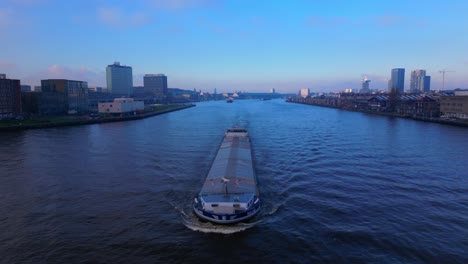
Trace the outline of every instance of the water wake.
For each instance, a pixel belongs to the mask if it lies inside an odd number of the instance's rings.
[[[191,211],[187,213],[183,210],[180,211],[182,217],[183,223],[186,227],[194,231],[205,233],[231,234],[232,234],[244,231],[256,225],[261,221],[251,222],[245,222],[229,225],[224,225],[214,224],[210,222],[206,221],[202,221]]]

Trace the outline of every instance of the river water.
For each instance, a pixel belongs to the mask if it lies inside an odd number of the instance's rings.
[[[338,263],[360,262],[375,263],[468,263],[468,130],[464,128],[288,103],[281,100],[238,100],[229,105],[223,101],[199,103],[196,107],[136,121],[56,128],[0,134],[0,263],[200,263],[236,263],[240,261],[266,263],[308,263],[315,262]],[[255,165],[262,201],[262,212],[249,222],[227,227],[198,221],[191,209],[191,201],[200,189],[226,128],[246,127],[251,135]]]

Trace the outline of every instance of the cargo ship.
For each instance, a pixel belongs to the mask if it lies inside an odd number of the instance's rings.
[[[246,129],[228,129],[225,133],[224,138],[220,146],[200,192],[194,199],[193,208],[197,216],[205,220],[220,224],[227,224],[239,222],[252,217],[260,210],[260,201],[256,175],[254,171],[250,138]]]

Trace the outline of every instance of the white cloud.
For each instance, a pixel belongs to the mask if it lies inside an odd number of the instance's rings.
[[[100,22],[108,26],[117,27],[121,27],[125,28],[131,26],[140,26],[145,24],[149,22],[149,16],[144,12],[127,12],[121,9],[117,8],[109,7],[104,8],[99,8],[97,11],[97,17]]]
[[[9,0],[9,2],[14,4],[26,6],[29,6],[41,4],[47,1],[48,0]]]
[[[404,22],[404,18],[400,16],[388,15],[384,15],[382,16],[378,16],[375,18],[377,23],[382,26],[390,26],[402,23]]]
[[[105,24],[110,25],[116,25],[120,23],[121,23],[122,17],[120,11],[114,8],[100,8],[98,11],[98,19]]]
[[[88,82],[88,86],[105,86],[106,81],[105,72],[97,72],[92,70],[85,67],[72,68],[61,65],[55,64],[49,66],[45,69],[25,77],[20,82],[33,85],[40,85],[40,80],[47,79],[64,79],[84,81]]]
[[[341,16],[328,17],[326,16],[309,16],[306,20],[307,24],[312,26],[315,27],[319,27],[338,26],[342,26],[347,24],[352,21],[349,18]]]
[[[385,15],[365,16],[359,17],[333,16],[328,16],[316,15],[314,16],[308,16],[305,21],[307,25],[318,28],[323,27],[328,27],[349,26],[376,25],[382,27],[387,27],[400,25],[404,24],[406,25],[427,26],[431,23],[427,19],[412,17],[403,16],[397,15]]]
[[[3,60],[0,60],[0,73],[8,75],[7,76],[7,78],[12,78],[16,79],[17,74],[18,72],[18,68],[16,64],[12,62]]]
[[[3,71],[7,69],[16,68],[16,64],[12,62],[8,61],[4,61],[0,60],[0,70],[4,70]]]

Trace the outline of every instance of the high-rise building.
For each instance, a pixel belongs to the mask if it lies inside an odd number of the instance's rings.
[[[404,85],[405,69],[403,68],[396,68],[391,70],[391,84],[389,88],[389,92],[396,91],[397,91],[400,93],[404,93]]]
[[[360,93],[369,93],[370,91],[370,84],[371,80],[367,79],[367,75],[365,78],[361,80],[362,84],[362,89],[361,87]]]
[[[423,91],[425,92],[429,92],[430,90],[430,88],[431,76],[425,76],[423,82]]]
[[[415,70],[411,72],[410,87],[410,91],[416,93],[429,92],[430,90],[430,76],[426,76],[426,71],[424,70]]]
[[[41,80],[41,87],[42,93],[40,113],[48,114],[75,113],[83,113],[88,111],[88,87],[87,82],[61,79],[49,79],[45,80]]]
[[[21,91],[20,80],[7,79],[5,74],[0,74],[0,118],[5,117],[12,117],[16,115],[21,113]]]
[[[424,79],[426,75],[426,71],[424,70],[413,70],[415,71],[411,71],[410,88],[410,92],[415,93],[419,93],[424,92]]]
[[[122,66],[119,62],[115,62],[115,63],[106,67],[107,88],[110,93],[117,96],[124,96],[129,97],[133,95],[133,83],[132,68],[129,66]]]
[[[167,78],[168,77],[163,74],[145,74],[144,77],[144,89],[145,93],[147,93],[152,94],[155,98],[162,99],[166,98],[168,91]]]

